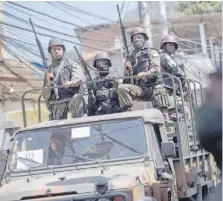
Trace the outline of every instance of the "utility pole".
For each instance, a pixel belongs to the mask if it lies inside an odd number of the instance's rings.
[[[203,23],[202,21],[199,25],[200,36],[202,48],[202,52],[207,56],[207,46],[206,41],[205,28]]]
[[[0,60],[4,60],[3,59],[5,56],[5,51],[4,47],[0,45]],[[0,34],[3,35],[4,35],[4,30],[2,25],[0,25]],[[3,10],[3,1],[0,1],[0,10]],[[3,14],[1,11],[0,16],[0,21],[2,22],[4,18],[3,19]],[[3,44],[3,41],[0,37],[0,40]]]
[[[153,47],[152,35],[151,31],[150,16],[149,12],[148,3],[147,1],[138,1],[139,16],[140,20],[140,25],[141,23],[145,30],[145,31],[149,38],[148,43],[149,47]]]
[[[220,51],[218,46],[217,45],[213,46],[215,47],[215,60],[216,68],[219,67],[221,62],[220,61]]]
[[[214,54],[214,49],[213,42],[213,38],[211,35],[209,38],[209,43],[210,47],[211,57],[212,61],[213,61],[215,57]]]
[[[162,34],[163,36],[168,34],[168,28],[167,19],[166,10],[165,1],[160,1],[159,6],[160,4],[160,13],[161,17],[162,31],[163,29]]]

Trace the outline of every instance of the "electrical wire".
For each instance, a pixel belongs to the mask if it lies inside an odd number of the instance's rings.
[[[189,40],[184,38],[178,37],[180,36],[175,36],[176,38],[182,40],[180,41],[184,41],[191,42],[192,43],[201,45],[201,43],[191,40]],[[211,45],[206,45],[209,46],[211,47]]]
[[[55,2],[59,4],[62,6],[63,6],[63,7],[76,12],[90,16],[100,19],[111,22],[117,24],[118,24],[116,21],[112,20],[96,14],[86,11],[83,10],[70,5],[71,4],[67,4],[63,2],[57,1]]]
[[[48,31],[59,34],[70,37],[75,38],[80,38],[78,37],[70,34],[62,33],[64,32],[59,32],[59,31],[47,28],[33,23],[36,27],[43,29],[47,31]],[[0,12],[7,16],[12,17],[10,18],[15,19],[21,22],[28,24],[30,24],[30,22],[16,16],[4,11],[0,10]],[[83,38],[80,39],[95,41],[102,42],[107,42],[109,41],[104,41],[95,39]]]
[[[121,52],[118,52],[104,49],[95,47],[93,46],[88,45],[84,44],[81,44],[70,40],[64,39],[62,40],[65,41],[65,42],[75,44],[80,46],[84,46],[89,48],[94,49],[105,51],[117,54],[121,54]],[[33,32],[32,30],[21,27],[7,23],[3,22],[0,21],[0,24],[4,24],[4,25],[16,28],[24,31],[30,32],[34,33]],[[54,38],[56,36],[53,36],[48,34],[37,32],[35,32],[39,35],[46,37]]]
[[[4,6],[6,6],[14,10],[20,12],[18,13],[22,13],[34,18],[39,20],[40,21],[50,24],[48,23],[52,23],[48,21],[47,21],[37,17],[38,16],[35,16],[26,12],[12,6],[13,5],[7,4],[9,2],[4,2]]]
[[[19,12],[20,13],[26,14],[27,15],[33,18],[43,22],[47,24],[47,25],[51,24],[52,26],[52,21],[49,21],[45,19],[42,19],[36,16],[29,13],[23,11],[17,8],[16,8],[9,4],[6,4],[9,2],[4,2],[4,6],[5,5]],[[65,29],[65,26],[61,26],[61,23],[59,26],[61,29]],[[54,24],[54,25],[58,27],[58,25],[59,24]]]
[[[35,50],[32,49],[27,47],[20,43],[14,42],[16,41],[11,41],[9,38],[8,40],[6,39],[3,40],[9,43],[15,47],[17,47],[16,49],[18,48],[22,51],[24,55],[26,55],[27,58],[30,58],[30,56],[29,56],[25,53],[23,52],[25,51],[35,56],[36,57],[41,58],[40,54]]]
[[[63,23],[78,27],[82,29],[88,30],[89,31],[94,32],[101,35],[111,38],[115,39],[115,37],[99,32],[91,29],[89,29],[85,27],[80,26],[76,24],[72,23],[71,22],[62,20],[52,16],[38,11],[27,7],[21,5],[13,2],[7,2],[9,3],[22,8],[37,13],[41,15],[43,15],[50,18]]]
[[[35,45],[26,41],[24,41],[14,38],[7,36],[3,36],[5,35],[0,34],[0,38],[1,37],[12,40],[13,41],[23,42],[24,43],[31,46],[35,47]]]
[[[74,17],[76,18],[74,19],[78,19],[83,22],[87,24],[90,23],[88,21],[84,20],[77,16],[72,13],[68,12],[68,10],[64,10],[64,9],[56,5],[55,5],[51,2],[45,2],[52,6],[70,15]]]
[[[67,14],[71,15],[71,16],[75,17],[75,20],[77,18],[82,21],[88,24],[90,22],[87,22],[79,17],[78,17],[72,13],[71,13],[66,10],[70,10],[70,6],[69,8],[64,7],[65,8],[65,10],[61,8],[63,6],[55,4],[57,2],[45,2],[51,5],[64,12]],[[99,25],[93,25],[92,27],[91,25],[91,30],[95,30],[93,29]],[[112,27],[110,27],[112,31],[116,34],[118,32],[114,30],[113,31]],[[59,1],[58,3],[60,3]]]
[[[54,7],[55,7],[60,10],[66,13],[67,14],[72,15],[70,16],[75,17],[76,20],[76,18],[88,24],[90,22],[88,22],[84,20],[79,17],[78,17],[72,13],[71,13],[66,10],[67,8],[66,9],[60,8],[62,7],[54,4],[56,2],[51,3],[53,2],[45,2],[47,3]],[[95,26],[96,27],[99,25],[96,25],[91,28],[93,31]],[[117,31],[114,31],[111,27],[111,30],[115,33],[117,33]]]

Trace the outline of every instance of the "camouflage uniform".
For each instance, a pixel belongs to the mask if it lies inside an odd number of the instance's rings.
[[[57,88],[51,89],[43,89],[43,96],[46,100],[46,104],[49,111],[50,111],[50,115],[49,119],[52,120],[66,119],[68,111],[72,113],[72,118],[80,117],[84,115],[85,109],[85,103],[83,97],[80,93],[80,87],[77,83],[82,81],[81,76],[83,75],[82,70],[79,64],[69,60],[64,57],[60,59],[53,59],[51,64],[48,69],[46,73],[52,73],[55,79],[54,81],[56,85],[63,85],[66,81],[71,81],[74,86],[70,87],[66,87],[55,89]],[[62,46],[65,52],[65,47],[60,39],[52,39],[49,43],[49,47],[48,51],[50,52],[50,48],[54,45]],[[46,79],[44,82],[46,87]]]
[[[97,69],[98,73],[98,75],[95,79],[95,80],[99,79],[103,79],[103,81],[97,82],[96,81],[95,88],[93,88],[93,94],[89,96],[89,100],[88,115],[90,116],[95,115],[99,115],[115,113],[120,111],[119,103],[118,99],[116,84],[112,77],[109,74],[109,69],[112,65],[109,56],[106,52],[103,52],[96,54],[93,66]],[[105,61],[105,65],[101,66],[96,62],[100,60],[101,61]]]
[[[185,96],[184,95],[185,100],[188,100],[186,91],[187,91],[186,83],[184,79],[185,77],[186,79],[186,72],[185,74],[184,64],[183,64],[181,59],[177,56],[176,52],[178,48],[178,43],[174,36],[170,35],[166,35],[161,41],[160,47],[162,51],[160,55],[162,72],[168,73],[175,76],[180,78],[181,80],[183,89]],[[174,112],[175,114],[175,110],[171,111],[171,109],[174,109],[174,102],[173,89],[173,85],[172,81],[165,76],[164,77],[164,86],[167,90],[169,95],[170,104],[169,109],[170,109],[170,113]],[[182,102],[180,96],[179,89],[179,85],[177,80],[174,80],[176,92],[177,92],[177,101],[178,105],[177,106],[180,112],[182,112],[183,108]],[[172,52],[168,52],[165,45],[168,43],[171,43],[175,45],[175,50]]]
[[[151,101],[154,107],[159,109],[164,110],[166,104],[164,96],[166,96],[166,93],[162,85],[162,79],[159,75],[154,77],[140,78],[134,78],[134,84],[123,84],[119,85],[118,90],[118,94],[120,105],[123,111],[129,111],[133,103],[132,99],[137,97],[141,99],[145,99]],[[160,65],[160,55],[158,50],[152,48],[148,48],[146,44],[146,40],[148,40],[148,36],[144,32],[143,28],[134,29],[131,35],[131,41],[133,44],[133,36],[137,34],[142,34],[145,40],[144,44],[141,48],[137,49],[135,48],[133,52],[130,57],[130,62],[132,67],[133,75],[137,75],[142,72],[144,72],[149,75],[150,74],[157,74],[161,72]],[[152,88],[148,86],[154,85]]]

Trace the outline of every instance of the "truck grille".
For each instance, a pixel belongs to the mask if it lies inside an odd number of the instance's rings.
[[[94,194],[82,195],[78,194],[75,192],[69,192],[67,193],[57,193],[49,195],[40,195],[23,197],[23,198],[19,200],[34,201],[44,201],[45,199],[48,201],[114,201],[115,199],[116,198],[121,197],[122,199],[122,201],[129,201],[129,199],[126,193],[120,192],[111,192],[104,194],[97,194],[99,195]]]

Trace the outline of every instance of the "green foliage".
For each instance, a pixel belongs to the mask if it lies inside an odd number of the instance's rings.
[[[179,1],[178,3],[177,1],[177,5],[176,9],[181,12],[182,12],[186,15],[200,14],[211,13],[218,12],[222,12],[222,2],[220,1]]]

